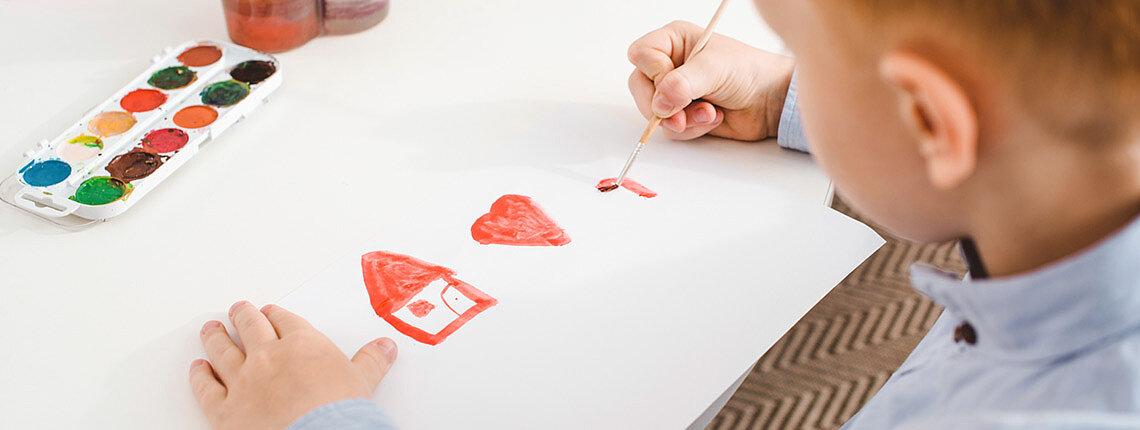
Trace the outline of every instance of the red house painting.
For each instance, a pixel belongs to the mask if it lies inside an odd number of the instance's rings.
[[[467,283],[455,278],[453,270],[404,255],[383,251],[375,251],[362,256],[363,277],[370,299],[371,305],[376,314],[402,333],[420,342],[431,345],[437,345],[481,312],[497,304],[497,300]]]

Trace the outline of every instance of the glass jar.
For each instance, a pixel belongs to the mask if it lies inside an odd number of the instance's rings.
[[[389,0],[222,0],[228,32],[234,42],[263,52],[276,53],[293,49],[322,34],[351,34],[370,28],[380,22],[387,15]]]

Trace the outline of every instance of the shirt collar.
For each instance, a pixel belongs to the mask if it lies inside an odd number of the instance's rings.
[[[974,327],[977,334],[976,348],[980,351],[1004,358],[1026,360],[1047,359],[1070,354],[1120,335],[1127,331],[1140,327],[1140,262],[1136,261],[1140,253],[1140,217],[1116,233],[1085,250],[1034,271],[1015,276],[995,279],[960,279],[956,276],[922,264],[911,265],[911,276],[914,287]]]

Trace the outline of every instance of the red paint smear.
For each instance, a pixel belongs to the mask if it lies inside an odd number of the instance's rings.
[[[656,197],[658,194],[639,183],[629,178],[625,178],[622,182],[621,186],[626,189],[635,193],[642,197],[649,198]],[[607,178],[599,182],[596,187],[600,190],[605,187],[611,186],[616,183],[616,178]]]
[[[427,301],[422,299],[408,305],[407,307],[412,314],[417,317],[421,318],[429,314],[436,306]]]
[[[129,93],[121,99],[120,104],[123,109],[129,112],[144,112],[152,110],[162,105],[168,97],[160,91],[151,89],[138,89]]]
[[[547,216],[530,197],[519,195],[504,195],[493,203],[489,213],[482,215],[471,227],[472,238],[482,244],[498,244],[520,246],[563,246],[571,242],[565,231],[556,225],[554,221]]]
[[[154,151],[158,153],[167,153],[176,151],[182,148],[188,141],[188,134],[180,129],[170,128],[150,131],[142,140],[142,145],[146,148]]]
[[[497,300],[467,283],[453,277],[454,273],[451,269],[425,262],[410,256],[383,251],[375,251],[362,256],[361,261],[364,281],[369,295],[371,305],[376,314],[402,333],[422,343],[436,346],[478,314],[497,304]],[[437,333],[429,333],[398,318],[393,313],[403,308],[417,294],[435,280],[443,280],[448,284],[448,288],[455,288],[475,304]],[[415,314],[416,310],[412,308],[408,309]]]

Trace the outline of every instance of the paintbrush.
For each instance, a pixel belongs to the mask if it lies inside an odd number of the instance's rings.
[[[614,184],[597,188],[602,192],[608,192],[620,187],[636,159],[643,150],[654,131],[660,124],[663,119],[655,115],[650,120],[637,145],[630,155],[616,180]],[[718,8],[694,46],[686,58],[685,62],[691,61],[706,45],[713,33],[713,29],[725,10],[730,0],[722,0]]]

